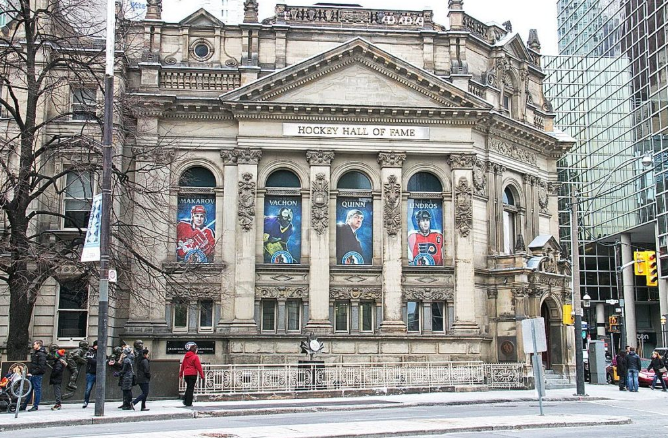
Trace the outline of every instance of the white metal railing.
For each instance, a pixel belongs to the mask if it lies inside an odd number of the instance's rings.
[[[326,390],[386,388],[433,388],[451,386],[485,386],[499,389],[526,388],[526,377],[524,364],[520,363],[486,364],[478,361],[468,362],[418,362],[396,363],[342,363],[238,365],[225,365],[203,364],[205,380],[199,380],[194,393],[203,395],[233,393],[281,392]],[[185,392],[185,384],[182,379],[179,383],[179,392]]]

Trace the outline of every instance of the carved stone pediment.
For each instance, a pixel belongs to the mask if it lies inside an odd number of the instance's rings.
[[[348,300],[352,299],[380,301],[382,294],[382,289],[379,287],[335,287],[330,289],[330,299]]]
[[[194,12],[179,23],[183,26],[196,27],[224,27],[224,23],[218,19],[213,15],[202,8]]]
[[[425,288],[405,288],[403,291],[404,300],[433,301],[431,300],[444,301],[453,301],[454,297],[454,289],[448,289],[424,287]]]

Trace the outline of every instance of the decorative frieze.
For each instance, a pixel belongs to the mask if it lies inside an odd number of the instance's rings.
[[[263,287],[256,287],[256,294],[255,292],[256,299],[298,299],[307,300],[309,296],[308,287],[306,286],[267,286]]]
[[[219,301],[221,294],[220,284],[198,284],[200,285],[189,284],[186,288],[181,284],[174,284],[167,287],[166,294],[167,301],[176,300],[186,300],[188,301],[204,299],[210,299],[215,301]]]
[[[397,180],[396,175],[389,175],[387,183],[383,184],[384,204],[384,216],[383,214],[384,224],[388,235],[395,237],[401,228],[401,187]]]
[[[248,231],[252,229],[255,213],[256,184],[253,180],[253,175],[247,172],[242,175],[242,180],[238,182],[238,216],[241,227],[244,231]]]
[[[262,155],[262,151],[258,149],[250,149],[245,148],[241,149],[235,149],[235,153],[237,156],[237,160],[238,164],[248,164],[257,165]]]
[[[398,168],[402,167],[403,163],[406,158],[406,154],[398,152],[380,152],[377,159],[379,164],[383,167],[391,167]]]
[[[492,139],[489,143],[490,149],[502,155],[533,165],[537,165],[537,159],[536,154],[527,151],[514,144],[510,144],[498,139]]]
[[[471,230],[473,221],[472,202],[472,189],[465,177],[461,177],[456,187],[455,202],[455,226],[459,231],[462,237],[467,237]]]
[[[330,300],[348,300],[353,299],[381,301],[382,291],[380,287],[334,287],[336,288],[330,288]]]
[[[329,184],[324,173],[317,173],[315,179],[311,184],[311,224],[314,230],[320,235],[324,233],[328,226],[329,219],[328,214]]]
[[[311,150],[306,151],[306,158],[309,165],[314,166],[318,165],[323,166],[330,166],[333,160],[335,155],[333,151]]]
[[[460,169],[469,170],[473,169],[477,159],[475,154],[451,154],[448,159],[448,162],[453,170],[456,169]]]
[[[454,301],[454,291],[450,289],[440,289],[427,287],[425,288],[407,288],[403,290],[404,300],[411,301],[415,300],[420,301]]]

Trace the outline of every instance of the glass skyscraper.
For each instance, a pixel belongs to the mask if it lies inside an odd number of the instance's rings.
[[[558,0],[559,56],[543,56],[544,69],[548,76],[545,82],[545,94],[551,99],[556,115],[555,125],[579,142],[558,164],[561,186],[560,211],[560,239],[564,247],[570,249],[570,195],[575,192],[578,200],[581,249],[579,264],[582,295],[589,294],[593,305],[585,314],[592,338],[609,334],[604,325],[610,315],[618,315],[623,300],[630,346],[636,344],[645,356],[649,356],[651,349],[662,344],[661,314],[668,313],[664,280],[656,287],[647,287],[644,276],[632,276],[632,252],[651,250],[668,257],[668,216],[665,209],[668,192],[664,179],[668,169],[668,113],[666,24],[667,0]],[[653,159],[653,165],[644,167],[641,158],[649,154]],[[668,259],[663,259],[663,274],[668,276]],[[619,337],[613,339],[619,347]]]

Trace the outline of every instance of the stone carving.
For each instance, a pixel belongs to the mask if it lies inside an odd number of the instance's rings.
[[[495,288],[488,288],[487,291],[487,298],[490,299],[497,299],[498,297],[498,289],[494,287]]]
[[[405,300],[431,300],[454,301],[454,290],[449,290],[433,288],[426,288],[408,288],[403,290],[403,295]]]
[[[518,233],[517,238],[516,236],[516,241],[514,249],[515,252],[526,252],[526,246],[524,240],[524,239],[521,233]]]
[[[244,3],[244,18],[243,23],[258,23],[258,2],[255,0],[246,0]]]
[[[473,168],[473,180],[474,194],[478,196],[486,196],[486,182],[487,184],[486,173],[487,169],[486,163],[480,160],[477,160]]]
[[[491,149],[501,154],[514,159],[533,165],[537,165],[537,160],[536,155],[525,150],[521,148],[514,144],[510,145],[502,141],[497,139],[492,139],[489,143]]]
[[[238,164],[253,164],[257,165],[262,155],[262,151],[258,149],[234,149],[235,153],[237,156],[237,160]]]
[[[327,228],[329,219],[328,214],[329,188],[325,173],[317,173],[315,179],[312,183],[311,190],[311,225],[318,235],[322,235]]]
[[[538,196],[538,201],[541,213],[549,213],[548,207],[549,201],[548,190],[548,186],[546,182],[541,180],[539,183]]]
[[[147,0],[147,10],[145,18],[148,19],[154,19],[161,20],[162,4],[162,0]]]
[[[465,177],[461,177],[456,187],[455,202],[455,226],[459,231],[462,237],[467,237],[471,231],[473,218],[472,209],[472,189]]]
[[[491,86],[491,87],[495,87],[497,86],[496,79],[496,75],[494,70],[489,70],[482,75],[482,78],[485,84]]]
[[[251,173],[245,172],[242,176],[242,181],[238,181],[238,216],[241,227],[244,231],[248,231],[252,229],[255,213],[255,206],[256,184],[253,180],[252,182],[253,176]]]
[[[168,301],[176,299],[190,301],[188,300],[211,299],[218,299],[220,292],[220,284],[199,284],[199,285],[188,283],[188,287],[183,287],[183,283],[175,283],[170,285],[167,289],[166,297]]]
[[[237,164],[237,155],[234,150],[220,150],[220,155],[222,159],[224,164],[228,165],[232,165]]]
[[[521,287],[513,287],[512,290],[513,297],[518,298],[522,298],[527,296],[529,292],[528,287],[524,286],[519,286]]]
[[[397,180],[396,175],[390,175],[388,178],[388,182],[383,185],[384,199],[384,222],[388,235],[395,237],[401,228],[401,187]]]
[[[451,154],[448,159],[448,162],[453,169],[472,169],[476,162],[476,155],[472,154]]]
[[[551,182],[547,184],[547,189],[548,193],[554,196],[557,196],[561,187],[561,183],[555,182]]]
[[[280,298],[289,299],[293,298],[308,299],[308,286],[267,286],[265,287],[256,287],[256,299],[265,299],[269,298],[276,299]]]
[[[406,154],[397,152],[380,152],[378,155],[378,163],[383,167],[401,167],[406,158]]]
[[[329,293],[330,299],[348,300],[351,299],[367,300],[380,301],[382,296],[382,292],[380,287],[337,287],[331,288]]]
[[[489,166],[491,170],[492,170],[495,175],[502,175],[506,170],[505,166],[502,165],[497,163],[491,163],[490,161]]]
[[[325,165],[329,166],[334,158],[334,151],[310,150],[306,151],[306,157],[307,161],[311,166],[318,165]]]

